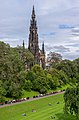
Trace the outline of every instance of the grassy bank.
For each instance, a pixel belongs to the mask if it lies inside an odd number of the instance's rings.
[[[58,120],[76,120],[74,116],[65,116],[63,112],[64,101],[63,100],[63,94],[58,94],[60,95],[57,95],[45,98],[39,99],[40,100],[31,101],[19,104],[13,106],[9,106],[2,108],[0,108],[0,120],[52,120],[50,119]],[[26,116],[21,115],[24,113],[26,113]]]

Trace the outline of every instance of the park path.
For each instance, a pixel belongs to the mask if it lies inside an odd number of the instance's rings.
[[[53,94],[44,96],[35,98],[29,98],[29,99],[25,101],[17,102],[14,103],[1,105],[0,108],[7,107],[7,106],[11,106],[24,103],[24,102],[28,102],[41,99],[46,98],[52,96],[54,96],[58,94],[63,94],[65,92],[63,91],[64,92],[60,92]]]

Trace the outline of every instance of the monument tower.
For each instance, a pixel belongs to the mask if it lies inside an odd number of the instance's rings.
[[[37,21],[36,21],[36,15],[35,14],[34,6],[33,5],[32,16],[31,16],[31,21],[30,22],[29,44],[28,44],[28,48],[30,52],[34,55],[34,62],[33,62],[33,66],[34,64],[39,64],[40,65],[41,62],[41,66],[45,66],[45,65],[42,65],[42,64],[45,64],[45,60],[44,59],[45,59],[45,52],[44,52],[44,42],[42,46],[42,50],[39,49],[39,44],[38,44]],[[41,58],[41,53],[42,53],[42,56],[43,58]],[[42,61],[44,62],[42,63]],[[43,59],[44,58],[44,59]]]

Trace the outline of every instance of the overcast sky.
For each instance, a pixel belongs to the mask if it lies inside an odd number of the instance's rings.
[[[43,41],[45,42],[45,49],[48,54],[49,51],[61,53],[64,59],[68,59],[72,60],[79,57],[79,0],[0,0],[0,41],[3,41],[10,44],[13,48],[14,47],[18,45],[22,45],[22,41],[24,40],[27,47],[28,46],[28,42],[29,30],[31,15],[33,6],[34,4],[35,10],[37,23],[38,29],[39,43],[40,47]]]

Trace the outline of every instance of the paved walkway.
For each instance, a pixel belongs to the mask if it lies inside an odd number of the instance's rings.
[[[58,94],[63,94],[65,92],[63,91],[64,92],[60,92],[53,94],[44,96],[35,98],[29,98],[29,99],[25,101],[17,102],[14,103],[1,105],[0,108],[7,107],[8,106],[12,106],[18,104],[23,104],[21,103],[32,101],[37,100],[48,97],[57,95]]]

